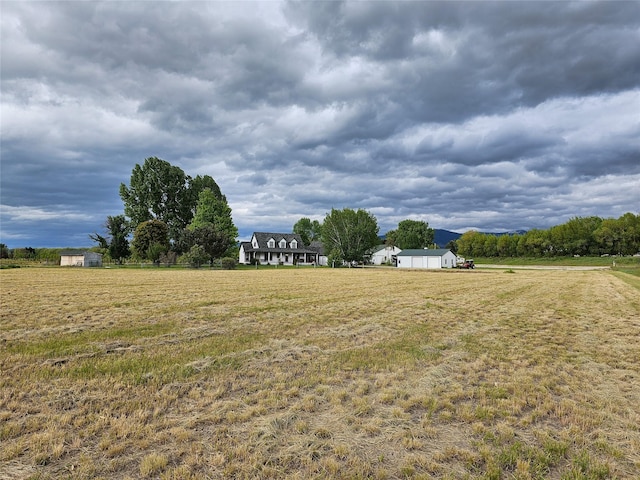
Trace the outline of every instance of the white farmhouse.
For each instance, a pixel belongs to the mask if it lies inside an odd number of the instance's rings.
[[[447,249],[411,249],[403,250],[397,254],[397,268],[418,268],[429,269],[452,268],[456,267],[456,255]]]
[[[244,264],[255,263],[276,265],[319,264],[321,254],[317,249],[305,246],[299,234],[258,232],[254,232],[249,242],[241,242],[239,252],[239,263]]]
[[[380,245],[375,247],[368,252],[368,256],[370,257],[370,262],[375,265],[381,265],[389,263],[390,264],[395,265],[396,256],[401,252],[401,249],[395,246]]]

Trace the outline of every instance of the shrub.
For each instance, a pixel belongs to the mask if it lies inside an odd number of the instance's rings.
[[[221,268],[227,270],[232,270],[236,268],[237,263],[235,258],[227,257],[221,259]]]
[[[206,253],[203,247],[199,245],[193,245],[189,251],[181,257],[182,260],[187,262],[193,267],[198,268],[209,260],[209,257]]]
[[[166,247],[159,243],[153,243],[148,247],[146,254],[146,258],[153,261],[154,264],[159,265],[161,256],[166,253]]]
[[[159,258],[159,263],[164,264],[168,267],[172,265],[176,264],[177,259],[177,255],[176,252],[172,251],[168,251],[168,252],[161,254]]]

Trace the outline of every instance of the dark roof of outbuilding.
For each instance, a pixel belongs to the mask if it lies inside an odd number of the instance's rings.
[[[448,249],[409,249],[403,250],[396,255],[400,256],[442,256],[451,250]]]
[[[60,253],[61,256],[71,256],[84,255],[88,253],[93,253],[99,255],[103,255],[101,254],[96,252],[92,252],[87,250],[75,249],[67,249],[65,250],[61,250]]]

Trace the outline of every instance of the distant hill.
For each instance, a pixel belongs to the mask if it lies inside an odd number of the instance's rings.
[[[449,242],[453,240],[457,240],[462,234],[442,229],[434,229],[434,241],[439,247],[444,248]]]

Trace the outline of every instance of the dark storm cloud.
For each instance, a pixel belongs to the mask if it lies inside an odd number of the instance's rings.
[[[616,2],[615,6],[591,2],[568,3],[564,2],[418,2],[402,4],[382,2],[304,2],[290,5],[291,15],[306,26],[322,46],[324,54],[336,56],[336,62],[358,56],[388,65],[396,88],[388,92],[388,98],[402,106],[402,111],[419,121],[459,121],[472,115],[507,111],[519,106],[534,106],[550,98],[608,93],[637,87],[640,82],[640,60],[637,5],[633,2]]]
[[[640,13],[635,2],[509,2],[2,2],[2,13],[2,178],[1,241],[12,246],[86,244],[87,234],[101,229],[106,216],[123,212],[117,187],[128,182],[133,165],[155,155],[183,168],[188,175],[213,175],[229,200],[243,238],[255,230],[288,230],[302,215],[320,220],[332,208],[366,208],[377,216],[383,233],[405,218],[422,219],[439,228],[499,230],[549,227],[576,215],[616,216],[638,211],[640,175]]]

